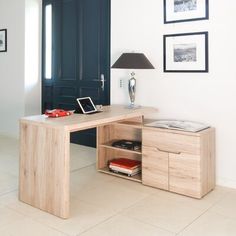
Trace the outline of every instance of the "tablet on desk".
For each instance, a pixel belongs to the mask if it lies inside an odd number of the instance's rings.
[[[97,110],[91,98],[89,97],[85,97],[81,98],[77,98],[77,101],[81,109],[84,114],[88,114],[97,112]]]

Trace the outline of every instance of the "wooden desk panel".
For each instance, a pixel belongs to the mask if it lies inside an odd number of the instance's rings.
[[[49,127],[62,128],[67,130],[71,132],[79,131],[80,130],[92,128],[106,124],[133,118],[138,117],[157,112],[157,109],[150,107],[142,107],[138,109],[129,109],[122,105],[114,105],[110,106],[103,106],[103,112],[99,113],[91,114],[74,114],[70,116],[63,117],[57,118],[49,118],[44,115],[32,116],[21,118],[21,123],[34,123],[40,126]]]
[[[143,107],[139,109],[127,109],[122,105],[104,106],[104,112],[90,115],[74,114],[68,117],[56,118],[49,118],[43,115],[33,116],[20,119],[20,167],[19,190],[19,199],[23,202],[62,218],[68,218],[70,204],[69,200],[70,194],[70,152],[69,148],[70,138],[70,132],[97,127],[101,125],[133,118],[139,118],[144,115],[156,112],[156,109],[148,107]]]
[[[20,158],[19,199],[24,202],[42,210],[53,214],[62,218],[68,218],[69,212],[69,195],[70,155],[69,150],[70,136],[69,132],[63,129],[59,129],[39,126],[36,124],[28,124],[22,123],[20,129],[21,129],[20,138]]]

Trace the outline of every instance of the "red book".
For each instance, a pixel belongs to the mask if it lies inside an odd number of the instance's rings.
[[[110,165],[116,166],[128,169],[134,169],[140,166],[141,165],[141,161],[133,160],[125,158],[117,158],[119,159],[114,159],[110,161]]]

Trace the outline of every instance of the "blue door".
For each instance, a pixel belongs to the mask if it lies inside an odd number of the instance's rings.
[[[110,0],[43,0],[43,60],[42,83],[42,113],[47,109],[61,108],[71,110],[76,108],[76,98],[90,96],[95,104],[110,105]],[[90,146],[96,146],[96,133],[95,129],[73,133],[72,132],[71,137],[72,142]]]

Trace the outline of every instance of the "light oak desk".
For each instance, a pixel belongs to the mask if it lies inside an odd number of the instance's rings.
[[[70,143],[70,133],[73,132],[101,126],[106,124],[134,118],[142,118],[144,115],[156,112],[156,109],[148,107],[143,107],[139,109],[127,109],[122,105],[114,105],[104,107],[103,112],[90,115],[74,114],[68,117],[56,118],[48,118],[43,115],[33,116],[20,119],[20,167],[19,190],[19,200],[32,206],[62,218],[68,218],[70,213],[69,211],[70,203]]]

